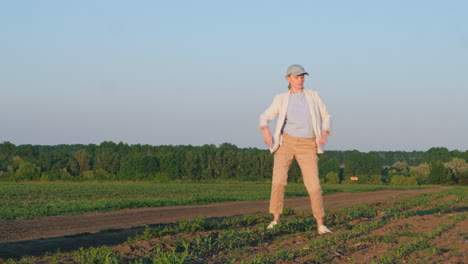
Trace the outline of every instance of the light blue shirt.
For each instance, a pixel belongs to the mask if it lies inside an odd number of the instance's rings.
[[[311,115],[307,101],[304,93],[297,93],[295,94],[290,94],[289,99],[285,122],[283,127],[283,131],[295,137],[306,138],[314,138],[315,134],[312,126],[312,122]]]

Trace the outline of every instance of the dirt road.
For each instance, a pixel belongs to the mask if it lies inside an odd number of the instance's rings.
[[[56,250],[60,248],[63,251],[75,249],[82,247],[119,244],[143,230],[143,226],[151,224],[176,222],[182,219],[190,220],[200,216],[207,218],[264,213],[268,211],[268,201],[231,202],[196,206],[183,206],[152,208],[128,209],[115,212],[101,213],[94,213],[82,215],[66,216],[56,216],[30,220],[0,220],[0,258],[17,257],[28,255],[37,255]],[[391,190],[357,193],[338,193],[325,196],[324,200],[325,208],[329,210],[363,203],[387,200],[402,197],[406,197],[423,193],[444,191],[449,186],[436,189],[402,190]],[[310,210],[310,203],[308,198],[287,199],[286,205],[298,211]],[[103,230],[111,230],[108,232],[99,232]]]

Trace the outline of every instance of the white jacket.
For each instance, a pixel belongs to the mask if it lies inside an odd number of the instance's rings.
[[[289,91],[275,96],[273,102],[260,116],[260,127],[267,126],[269,121],[273,120],[278,115],[279,115],[275,131],[273,137],[273,145],[270,149],[271,154],[276,151],[282,143],[282,135],[281,130],[284,124],[288,107],[289,97],[290,92]],[[317,141],[318,153],[323,153],[322,147],[318,142],[322,131],[329,131],[331,134],[331,116],[328,112],[324,103],[316,91],[304,89],[305,97],[308,103],[311,115],[311,121]]]

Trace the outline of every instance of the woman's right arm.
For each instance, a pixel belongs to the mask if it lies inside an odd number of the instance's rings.
[[[276,96],[273,101],[273,102],[260,116],[260,121],[259,130],[263,133],[264,139],[265,144],[270,148],[273,146],[273,142],[271,132],[268,125],[268,122],[274,119],[278,114],[280,109],[280,105],[279,96]]]
[[[262,126],[261,129],[263,133],[264,141],[268,148],[272,148],[273,146],[273,142],[271,132],[268,126]]]

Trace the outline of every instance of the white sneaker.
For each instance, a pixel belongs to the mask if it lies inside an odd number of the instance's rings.
[[[331,233],[333,232],[329,230],[325,225],[322,225],[318,227],[318,234],[322,235],[327,233]]]
[[[273,229],[275,225],[279,224],[278,223],[277,221],[273,221],[268,225],[267,229]]]

